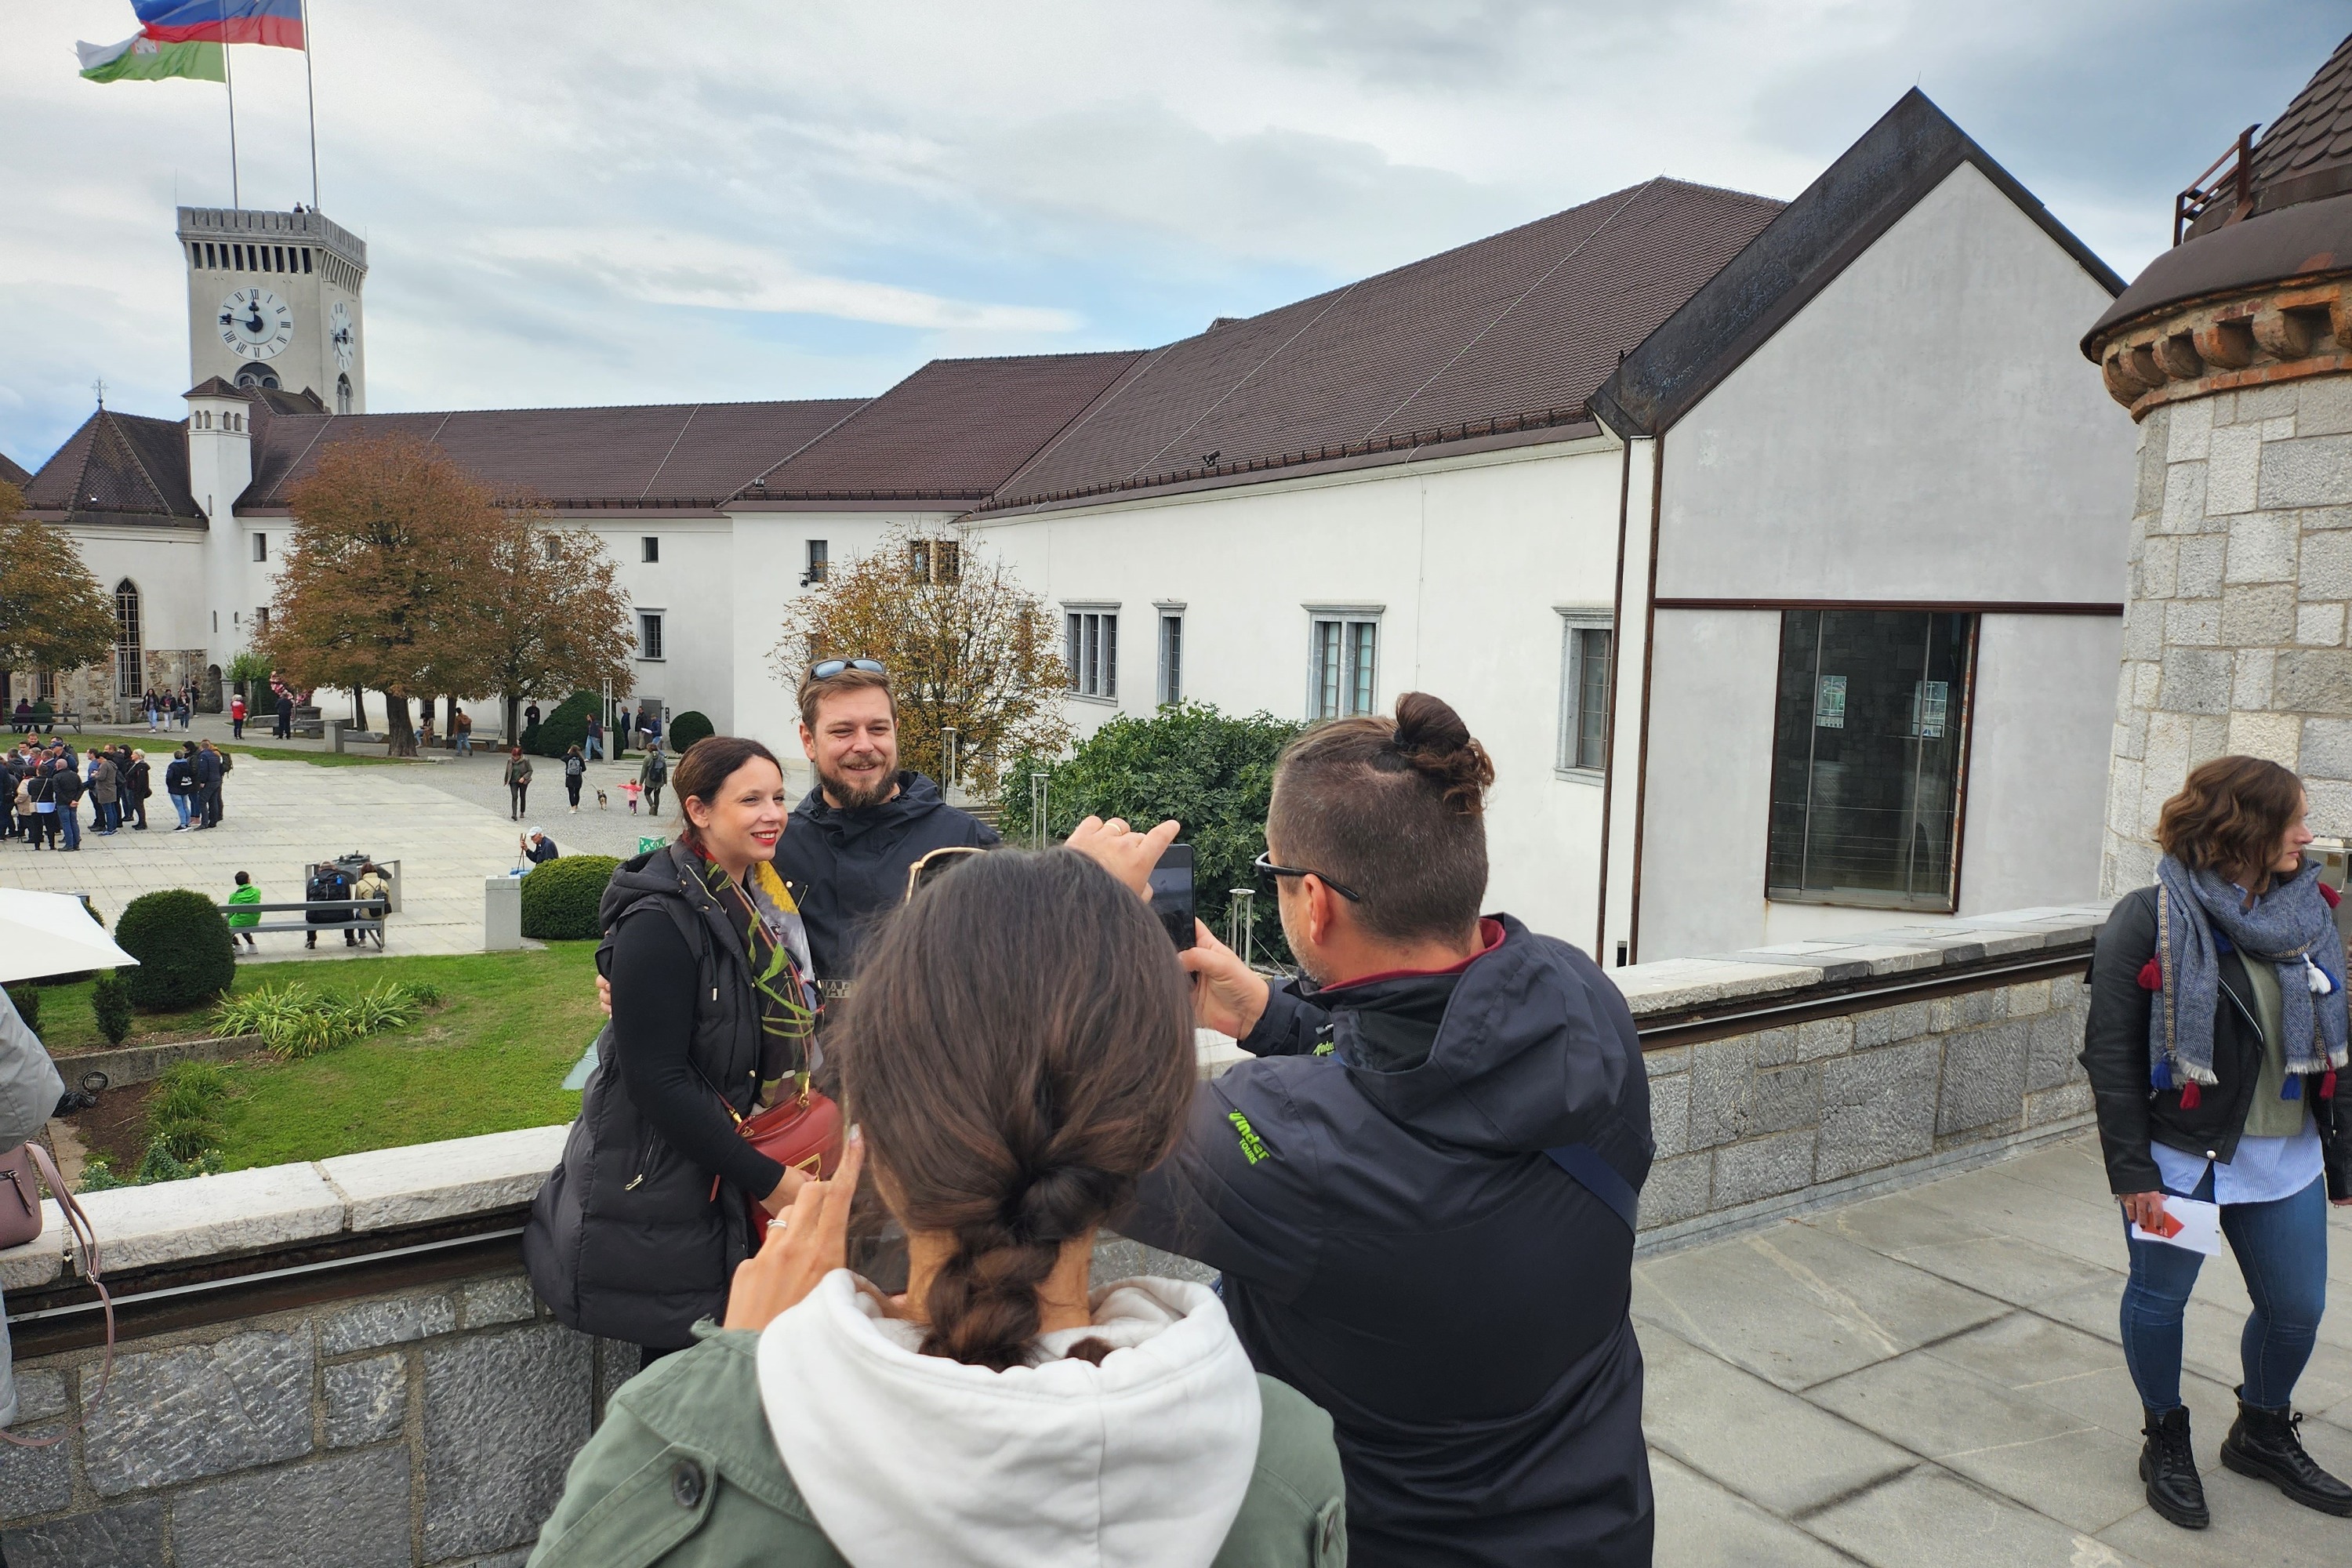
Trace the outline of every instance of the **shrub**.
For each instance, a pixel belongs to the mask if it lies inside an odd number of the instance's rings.
[[[437,987],[391,982],[350,996],[320,996],[299,982],[267,987],[223,1001],[214,1011],[213,1026],[223,1034],[258,1036],[270,1054],[283,1060],[301,1059],[378,1032],[412,1024],[441,999]]]
[[[600,699],[593,693],[577,690],[567,697],[544,717],[534,737],[527,731],[524,742],[526,750],[546,757],[562,758],[573,744],[584,746],[588,720],[597,710]]]
[[[37,1036],[39,1031],[41,993],[35,984],[28,983],[21,985],[14,985],[6,987],[6,994],[26,1027]]]
[[[164,1070],[145,1107],[150,1146],[135,1181],[158,1179],[145,1173],[160,1149],[172,1162],[194,1163],[217,1145],[223,1132],[216,1112],[229,1088],[228,1075],[217,1065],[182,1061]]]
[[[715,728],[706,715],[698,710],[688,710],[673,718],[665,738],[666,745],[673,756],[682,756],[696,742],[714,734]]]
[[[1222,940],[1233,888],[1255,886],[1252,863],[1263,847],[1276,758],[1302,726],[1264,714],[1229,717],[1209,704],[1186,703],[1161,709],[1152,718],[1115,717],[1059,763],[1016,758],[1003,782],[1003,833],[1013,843],[1026,842],[1032,835],[1030,773],[1041,770],[1048,773],[1047,837],[1063,838],[1085,816],[1122,816],[1141,827],[1173,816],[1183,824],[1182,839],[1195,849],[1196,912]],[[1269,895],[1255,902],[1255,955],[1290,962]]]
[[[603,935],[599,912],[602,895],[620,861],[609,856],[583,855],[558,858],[536,867],[522,879],[521,900],[522,935],[538,940],[595,940]]]
[[[130,1032],[132,1017],[132,1004],[130,982],[119,973],[111,973],[97,980],[92,986],[91,1004],[96,1024],[110,1044],[120,1045]]]
[[[77,1190],[82,1194],[110,1190],[134,1184],[113,1172],[110,1162],[102,1155],[89,1160],[85,1166],[82,1179]]]
[[[182,889],[147,893],[132,900],[119,921],[114,936],[119,945],[140,962],[128,976],[132,1000],[140,1009],[152,1012],[180,1010],[206,1003],[226,991],[235,980],[236,965],[232,940],[220,910],[202,893]]]

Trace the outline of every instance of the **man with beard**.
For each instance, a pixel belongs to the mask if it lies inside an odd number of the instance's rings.
[[[835,658],[813,664],[799,688],[800,739],[818,782],[793,812],[777,847],[774,868],[784,879],[806,926],[814,973],[828,1002],[845,994],[864,940],[878,919],[903,900],[910,868],[927,853],[948,847],[991,847],[1002,842],[995,832],[971,816],[947,805],[933,780],[898,767],[895,706],[887,670],[877,660]]]

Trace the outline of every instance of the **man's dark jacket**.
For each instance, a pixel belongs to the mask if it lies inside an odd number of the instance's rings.
[[[813,968],[819,982],[838,983],[853,975],[863,942],[881,919],[903,901],[909,867],[932,849],[952,846],[993,847],[1002,842],[997,833],[970,815],[946,804],[936,784],[918,773],[900,771],[897,796],[872,807],[839,811],[824,802],[821,789],[814,789],[795,808],[779,842],[774,865],[799,907],[808,933]]]
[[[2262,1063],[2263,1044],[2242,958],[2234,950],[2220,952],[2212,1058],[2218,1084],[2200,1090],[2196,1105],[2182,1106],[2183,1089],[2151,1089],[2150,1012],[2157,994],[2142,986],[2137,976],[2157,950],[2157,889],[2148,886],[2127,894],[2116,904],[2097,940],[2090,976],[2091,996],[2081,1061],[2090,1080],[2112,1193],[2122,1194],[2157,1191],[2165,1186],[2149,1145],[2157,1143],[2226,1163],[2233,1159],[2248,1117]],[[2352,1086],[2340,1084],[2333,1095],[2322,1093],[2322,1075],[2306,1075],[2302,1094],[2321,1138],[2326,1182],[2331,1198],[2352,1197],[2352,1117],[2344,1109]]]
[[[1645,1075],[1633,1021],[1618,991],[1582,952],[1504,917],[1484,922],[1488,950],[1454,974],[1378,976],[1319,991],[1300,981],[1278,988],[1244,1047],[1260,1057],[1201,1087],[1180,1151],[1149,1176],[1120,1233],[1222,1269],[1223,1303],[1258,1370],[1291,1384],[1331,1415],[1348,1485],[1349,1556],[1356,1568],[1516,1568],[1533,1563],[1648,1568],[1654,1511],[1641,1425],[1643,1363],[1628,1314],[1633,1231],[1616,1213],[1543,1152],[1582,1143],[1638,1191],[1654,1156]]]

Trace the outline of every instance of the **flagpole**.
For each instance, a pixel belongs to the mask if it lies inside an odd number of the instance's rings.
[[[308,12],[309,0],[302,0],[299,8],[303,26],[306,80],[306,99],[309,104],[310,152],[313,178],[313,211],[319,207],[318,158],[316,138],[315,96],[310,49],[311,26]]]
[[[222,44],[225,85],[227,92],[229,123],[232,160],[232,208],[241,208],[241,190],[237,171],[237,154],[234,101],[233,66],[231,62],[231,46],[226,40]]]

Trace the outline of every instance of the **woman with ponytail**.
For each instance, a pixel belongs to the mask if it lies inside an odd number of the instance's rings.
[[[2325,1300],[2327,1202],[2352,1205],[2352,1120],[2345,1117],[2337,1082],[2347,1064],[2346,949],[2331,911],[2338,897],[2301,852],[2312,841],[2302,781],[2277,763],[2232,755],[2200,764],[2159,814],[2157,881],[2119,900],[2097,940],[2083,1063],[2091,1081],[2110,1185],[2123,1207],[2131,1267],[2121,1306],[2122,1344],[2146,1416],[2139,1471],[2151,1509],[2178,1526],[2200,1530],[2210,1523],[2180,1392],[2184,1310],[2203,1260],[2200,1253],[2133,1232],[2167,1233],[2167,1195],[2214,1204],[2254,1306],[2244,1331],[2236,1419],[2219,1451],[2224,1467],[2274,1484],[2293,1500],[2331,1514],[2352,1515],[2352,1490],[2302,1450],[2290,1395],[2313,1349]]]
[[[982,1568],[1265,1568],[1346,1563],[1344,1493],[1328,1418],[1287,1386],[1255,1374],[1215,1293],[1198,1283],[1150,1278],[1089,1285],[1097,1237],[1181,1136],[1196,1072],[1185,985],[1159,923],[1111,877],[1075,853],[971,855],[923,887],[864,950],[858,986],[829,1038],[855,1131],[841,1171],[806,1185],[735,1279],[723,1326],[623,1387],[573,1469],[531,1561],[536,1568],[662,1562],[665,1567],[961,1564]],[[862,1168],[908,1237],[909,1289],[889,1299],[844,1267],[848,1207]]]

